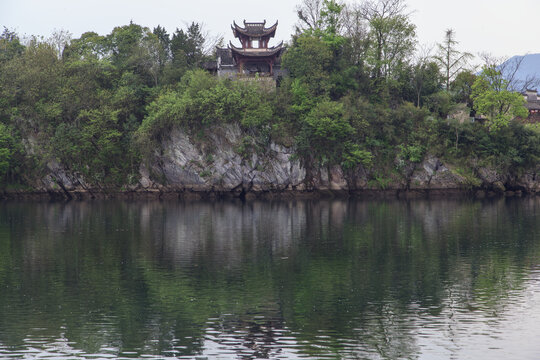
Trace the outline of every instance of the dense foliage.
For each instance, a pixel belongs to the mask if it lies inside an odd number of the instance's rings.
[[[465,67],[469,54],[459,52],[453,31],[448,30],[436,56],[419,56],[415,29],[403,0],[381,0],[347,5],[331,0],[305,0],[298,6],[299,24],[283,58],[283,64],[290,74],[273,90],[255,81],[233,81],[216,77],[201,69],[205,61],[212,60],[213,43],[197,22],[169,34],[160,25],[152,30],[133,23],[115,28],[105,36],[88,31],[75,40],[62,31],[49,39],[33,37],[24,41],[6,28],[0,38],[0,180],[4,185],[27,184],[44,172],[46,165],[56,161],[83,176],[88,183],[102,187],[120,187],[135,181],[142,158],[150,158],[172,127],[179,126],[201,138],[217,124],[238,123],[260,149],[271,140],[293,147],[306,166],[314,167],[337,164],[351,170],[362,164],[376,177],[398,176],[404,164],[421,162],[428,152],[460,166],[470,167],[483,164],[497,167],[501,171],[518,171],[535,164],[540,156],[540,135],[536,130],[513,120],[515,116],[524,117],[526,112],[519,95],[497,86],[500,77],[495,68],[486,67],[479,77]],[[472,121],[475,111],[485,116],[485,125]]]

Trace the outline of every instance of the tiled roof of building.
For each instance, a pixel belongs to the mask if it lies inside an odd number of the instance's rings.
[[[219,48],[218,46],[216,53],[217,53],[217,57],[221,59],[220,65],[225,66],[230,65],[234,65],[234,60],[233,58],[231,49],[227,48]]]
[[[283,41],[279,45],[266,49],[253,48],[249,49],[245,49],[236,47],[230,42],[230,48],[234,54],[236,54],[247,57],[267,57],[277,55],[279,56],[282,51],[284,50],[283,45]]]
[[[272,26],[268,28],[265,27],[266,21],[262,22],[246,22],[244,19],[244,27],[240,27],[236,22],[233,22],[232,30],[235,37],[243,36],[252,37],[274,37],[277,28],[278,22],[277,22]]]
[[[540,100],[535,100],[531,101],[527,101],[526,106],[528,110],[540,110]]]
[[[538,96],[537,91],[536,89],[527,89],[526,91],[521,94],[525,97],[526,102],[525,106],[526,106],[528,110],[540,110],[540,100]]]

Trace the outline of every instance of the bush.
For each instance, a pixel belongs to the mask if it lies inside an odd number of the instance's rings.
[[[136,135],[138,144],[147,152],[153,147],[155,142],[163,138],[168,132],[172,126],[178,126],[190,131],[197,131],[207,128],[212,125],[227,123],[237,123],[246,129],[257,129],[271,123],[273,116],[273,109],[269,101],[268,95],[257,83],[249,82],[232,81],[225,79],[219,79],[203,71],[191,71],[186,74],[176,89],[165,89],[147,108],[147,114],[138,130]]]

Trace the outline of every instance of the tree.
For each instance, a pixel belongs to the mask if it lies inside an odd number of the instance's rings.
[[[335,163],[346,162],[348,167],[354,167],[356,164],[364,162],[366,164],[371,161],[371,154],[360,150],[359,146],[351,142],[356,131],[345,118],[343,104],[327,100],[323,100],[316,105],[305,117],[303,123],[303,127],[297,139],[298,143],[299,151],[308,158],[324,163],[328,162]]]
[[[159,77],[163,73],[165,66],[170,62],[171,58],[171,41],[170,36],[164,28],[159,25],[153,29],[153,35],[157,38],[157,42],[154,47],[155,51],[154,56],[157,63],[157,74]],[[157,75],[156,79],[157,81]]]
[[[25,47],[21,45],[17,34],[4,27],[4,30],[0,36],[0,118],[0,122],[8,122],[12,114],[16,108],[17,99],[22,95],[22,89],[18,86],[17,82],[22,66],[20,59],[25,51]]]
[[[88,182],[102,186],[126,184],[128,172],[134,170],[129,166],[134,166],[133,155],[124,141],[117,117],[117,112],[106,108],[102,109],[84,110],[79,113],[79,117],[75,123],[62,123],[56,129],[50,140],[50,146],[53,153],[61,161],[82,174]]]
[[[466,70],[459,73],[455,78],[452,84],[452,88],[453,98],[456,103],[466,103],[469,108],[473,109],[473,103],[471,98],[472,90],[472,86],[476,79],[476,75],[468,70]]]
[[[293,77],[300,78],[304,84],[296,83],[294,89],[298,90],[306,85],[310,89],[311,95],[320,95],[325,94],[334,99],[341,97],[352,89],[357,89],[359,84],[355,81],[359,76],[359,65],[356,60],[354,45],[343,35],[345,16],[344,11],[346,5],[334,0],[323,0],[317,7],[320,12],[317,18],[317,24],[294,36],[293,45],[285,55],[285,62],[288,69],[294,73]]]
[[[0,37],[0,64],[15,57],[21,55],[24,51],[24,46],[20,42],[18,35],[13,31],[11,31],[5,27]]]
[[[493,66],[485,66],[480,74],[476,79],[472,87],[472,98],[474,102],[474,108],[477,112],[486,116],[488,120],[487,125],[491,131],[496,131],[504,127],[508,126],[509,122],[516,117],[524,118],[528,116],[528,112],[525,106],[525,100],[522,95],[508,90],[508,80],[503,78],[500,71]]]
[[[317,96],[325,94],[330,90],[330,67],[333,58],[333,54],[330,46],[320,39],[316,37],[303,34],[293,39],[293,44],[283,57],[284,66],[289,70],[291,77],[299,79],[303,86],[308,88],[311,96]]]
[[[434,61],[425,61],[421,60],[412,67],[411,82],[416,96],[415,103],[417,107],[421,106],[422,97],[436,93],[440,88],[439,67]]]
[[[314,31],[315,30],[320,29],[320,19],[321,11],[323,4],[323,0],[303,0],[301,4],[296,7],[296,9],[299,21],[295,27],[296,29],[296,33],[299,34],[303,33],[308,30]]]
[[[511,58],[503,57],[496,57],[488,53],[482,53],[480,56],[486,66],[493,67],[500,71],[500,76],[506,80],[506,89],[512,91],[523,92],[528,89],[533,89],[540,86],[540,78],[535,74],[527,74],[524,79],[519,76],[525,56],[516,56]]]
[[[204,58],[205,52],[204,54],[205,37],[202,31],[201,25],[193,22],[193,23],[189,25],[185,31],[182,29],[177,29],[172,38],[171,45],[171,50],[174,63],[179,66],[185,66],[190,69],[192,69],[200,65]]]
[[[4,125],[5,124],[0,123],[0,182],[1,184],[5,183],[6,178],[9,171],[12,166],[12,158],[15,151],[14,148],[15,141],[10,132],[10,129]]]
[[[171,61],[165,69],[166,76],[168,84],[178,82],[187,71],[193,69],[200,68],[204,61],[208,59],[215,49],[215,46],[223,40],[219,37],[212,37],[204,30],[201,24],[193,22],[185,29],[178,29],[174,32],[170,41],[170,47]]]
[[[360,64],[363,62],[368,45],[368,28],[365,20],[362,14],[360,4],[354,3],[353,4],[345,6],[343,13],[343,35],[348,41],[348,46],[347,48],[351,63],[356,64]]]
[[[373,76],[378,79],[383,78],[387,78],[394,73],[397,68],[412,56],[416,42],[416,26],[410,22],[409,16],[406,12],[406,5],[404,0],[378,0],[377,2],[371,1],[367,1],[361,9],[363,18],[369,23],[369,42],[370,46],[367,55],[367,61],[371,65]]]
[[[171,41],[170,36],[167,32],[166,29],[159,25],[153,29],[153,34],[156,35],[162,47],[163,54],[162,55],[162,60],[160,61],[160,65],[164,65],[167,60],[170,59],[171,53],[170,55],[170,51]]]
[[[299,7],[298,13],[300,24],[297,28],[297,35],[304,34],[312,35],[321,38],[335,49],[339,48],[344,43],[344,39],[342,35],[342,31],[344,24],[344,17],[343,12],[345,5],[335,0],[306,0]],[[316,14],[311,14],[315,10],[319,12]],[[306,11],[310,16],[306,16]]]
[[[323,0],[323,6],[321,10],[320,19],[321,26],[319,30],[315,32],[315,34],[320,36],[323,40],[335,49],[339,48],[345,42],[341,32],[343,24],[342,13],[344,5],[334,0]]]
[[[90,57],[97,59],[105,59],[110,57],[111,52],[110,41],[106,36],[102,36],[94,32],[84,32],[79,39],[72,39],[69,44],[67,44],[63,51],[63,58],[66,59],[74,58],[83,59],[87,59]]]
[[[58,122],[61,118],[62,110],[58,101],[59,95],[59,88],[64,80],[62,74],[62,62],[58,59],[55,47],[34,37],[28,45],[23,55],[9,62],[6,66],[6,73],[10,75],[1,88],[5,86],[6,90],[10,91],[17,108],[17,113],[28,125],[36,130],[40,128],[45,128],[51,124]]]
[[[434,58],[439,64],[444,73],[446,91],[449,91],[451,82],[459,72],[461,72],[467,65],[467,61],[473,57],[473,55],[467,52],[461,52],[456,49],[459,42],[455,38],[455,33],[453,29],[446,29],[445,38],[442,44],[438,44],[438,54]]]
[[[138,48],[145,34],[145,28],[130,21],[130,24],[125,26],[115,27],[112,32],[108,36],[109,45],[111,50],[113,63],[123,71],[128,70],[130,71],[137,70],[138,64]]]
[[[71,41],[72,35],[69,31],[63,29],[59,30],[54,30],[53,34],[49,37],[48,42],[56,48],[58,58],[62,58],[62,56],[64,49],[68,46]]]

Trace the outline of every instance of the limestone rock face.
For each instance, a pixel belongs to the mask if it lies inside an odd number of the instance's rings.
[[[241,146],[245,145],[242,132],[237,125],[225,125],[212,130],[210,138],[198,142],[192,139],[182,130],[176,129],[172,131],[168,140],[163,142],[160,152],[156,154],[156,160],[149,170],[142,167],[140,184],[144,188],[149,188],[163,186],[171,190],[213,191],[226,192],[303,190],[303,184],[306,174],[305,170],[297,159],[292,159],[292,150],[273,143],[262,154],[251,151],[242,151]]]
[[[485,167],[478,168],[477,174],[479,178],[482,182],[484,187],[488,189],[493,190],[496,192],[503,193],[505,190],[505,185],[508,181],[508,175],[501,174],[494,169]]]
[[[531,193],[540,193],[540,168],[532,169],[525,172],[515,180],[513,184],[516,189],[520,190],[524,190]]]
[[[38,185],[38,188],[44,191],[62,191],[66,192],[79,191],[85,191],[89,188],[82,178],[82,177],[67,170],[59,163],[56,161],[51,160],[47,164],[48,173],[41,179],[41,184]]]
[[[36,178],[31,186],[30,194],[44,195],[48,193],[48,197],[69,199],[78,198],[93,198],[97,189],[93,189],[86,183],[81,175],[68,169],[56,160],[50,160],[46,165],[46,170],[45,175],[39,178]],[[16,191],[10,195],[25,195],[25,191],[20,192]],[[98,188],[96,192],[100,192]]]
[[[445,166],[438,158],[431,156],[427,156],[422,163],[419,164],[414,171],[410,179],[410,189],[416,189],[431,190],[458,189],[462,188],[464,181],[462,177],[454,173]]]
[[[437,157],[428,154],[420,164],[395,160],[394,169],[377,168],[376,164],[371,168],[358,167],[354,169],[343,169],[340,165],[306,166],[293,154],[295,150],[272,142],[265,146],[257,145],[253,139],[237,125],[229,124],[207,129],[207,138],[201,138],[197,135],[191,135],[179,128],[172,129],[167,140],[163,140],[151,159],[147,159],[140,164],[138,182],[134,185],[126,185],[120,189],[102,189],[100,185],[87,183],[81,175],[73,172],[57,161],[52,160],[47,163],[47,173],[37,181],[33,187],[36,191],[67,197],[100,197],[102,192],[106,198],[109,192],[158,195],[180,193],[213,194],[218,193],[239,196],[244,194],[302,192],[318,191],[332,193],[349,193],[384,190],[389,192],[424,193],[428,191],[443,192],[458,190],[473,190],[495,193],[524,192],[535,193],[540,192],[540,168],[532,169],[518,175],[502,174],[488,167],[476,167],[474,176],[479,182],[471,189],[471,180],[460,175]],[[28,148],[32,150],[32,143],[29,139]]]

